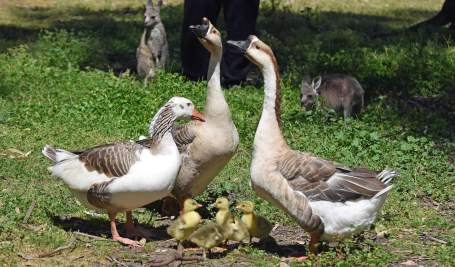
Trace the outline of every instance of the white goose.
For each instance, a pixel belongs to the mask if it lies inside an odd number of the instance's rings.
[[[208,73],[208,82],[206,102],[204,112],[205,122],[192,122],[175,128],[173,134],[182,156],[182,165],[174,188],[173,193],[181,205],[186,198],[192,198],[202,193],[213,179],[224,167],[236,152],[239,142],[239,138],[237,130],[232,120],[230,111],[222,90],[220,82],[220,65],[222,54],[222,42],[220,32],[212,25],[208,19],[203,18],[201,25],[189,26],[201,43],[210,53],[210,57]]]
[[[195,108],[190,100],[180,97],[173,97],[156,113],[151,122],[149,130],[150,138],[137,142],[127,141],[97,146],[81,152],[71,152],[60,149],[55,149],[48,145],[43,148],[43,154],[55,163],[49,169],[53,175],[61,178],[79,200],[89,208],[107,211],[110,219],[112,238],[126,245],[139,246],[138,242],[120,236],[116,227],[115,219],[118,212],[126,212],[126,228],[129,233],[135,233],[132,215],[132,209],[137,208],[167,196],[172,189],[181,164],[179,153],[171,134],[171,130],[175,120],[190,118],[203,121],[203,116]]]
[[[380,173],[360,168],[350,168],[333,163],[308,153],[291,150],[282,136],[280,125],[280,81],[277,63],[272,50],[255,36],[251,36],[245,41],[231,41],[227,42],[238,47],[248,59],[260,68],[264,77],[264,89],[265,93],[262,113],[254,140],[254,148],[251,169],[252,186],[259,196],[271,202],[291,215],[311,235],[310,248],[314,253],[315,246],[319,240],[332,240],[345,237],[362,230],[374,221],[392,187],[391,180],[397,173],[386,169]]]

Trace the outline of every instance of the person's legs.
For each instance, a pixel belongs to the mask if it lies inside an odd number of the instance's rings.
[[[259,10],[259,0],[223,0],[224,7],[224,15],[226,22],[227,40],[245,40],[250,34],[255,34],[256,22]],[[245,80],[248,73],[252,67],[252,64],[242,55],[237,52],[237,49],[228,44],[225,44],[223,58],[221,66],[221,70],[223,78],[223,85],[228,86],[228,87],[239,83]]]
[[[184,0],[184,12],[181,45],[181,49],[182,71],[185,76],[192,80],[198,80],[206,78],[208,68],[209,54],[207,50],[202,46],[194,35],[189,29],[190,25],[200,24],[203,17],[206,17],[215,25],[221,6],[221,0]]]

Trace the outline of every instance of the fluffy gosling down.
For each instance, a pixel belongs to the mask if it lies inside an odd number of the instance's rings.
[[[270,233],[273,227],[273,226],[268,220],[261,216],[257,215],[254,211],[254,204],[250,201],[243,201],[238,204],[236,208],[243,213],[241,220],[246,226],[248,230],[251,237],[249,238],[255,237],[260,239],[266,238]]]
[[[251,240],[250,234],[248,228],[244,222],[237,218],[234,218],[234,223],[231,224],[231,233],[228,239],[230,240],[239,242],[244,243],[250,243],[250,238]]]
[[[202,218],[196,210],[203,206],[192,199],[185,199],[183,206],[183,213],[174,221],[171,224],[167,229],[167,233],[171,236],[176,239],[178,244],[177,249],[177,253],[181,256],[183,252],[183,247],[181,246],[181,242],[189,239],[190,235],[197,229],[198,225],[202,222]]]
[[[225,240],[226,241],[232,233],[232,228],[229,226],[234,222],[232,214],[229,209],[229,202],[227,198],[223,197],[218,197],[213,206],[219,210],[216,214],[215,218],[216,224],[222,228],[222,232]]]
[[[195,231],[190,235],[189,240],[203,249],[203,258],[206,259],[206,249],[210,254],[211,249],[219,245],[224,242],[223,228],[217,224],[212,222],[208,222],[207,224],[202,226]]]
[[[250,238],[249,234],[248,229],[244,223],[233,216],[229,209],[229,200],[225,197],[219,197],[213,205],[218,209],[215,218],[217,225],[221,227],[224,238],[227,243],[229,240],[248,243]]]

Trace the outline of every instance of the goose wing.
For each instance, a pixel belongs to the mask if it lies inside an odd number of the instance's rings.
[[[290,151],[284,155],[283,159],[279,165],[279,170],[286,179],[293,190],[301,192],[313,201],[321,200],[341,202],[363,198],[371,198],[388,186],[382,181],[377,178],[378,174],[377,172],[361,168],[354,169],[319,158],[309,153],[304,153],[296,151]]]
[[[104,174],[108,177],[120,177],[126,175],[133,164],[139,160],[140,151],[146,147],[138,143],[129,141],[125,142],[120,142],[102,145],[88,149],[82,152],[76,152],[79,156],[79,160],[83,162],[86,168],[90,171],[96,171],[101,174]]]
[[[192,122],[181,125],[179,125],[175,124],[172,129],[172,135],[180,153],[186,150],[187,146],[192,143],[195,137],[195,135],[194,126]]]

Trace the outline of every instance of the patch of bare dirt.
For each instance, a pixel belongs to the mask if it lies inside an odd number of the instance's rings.
[[[450,202],[444,202],[440,203],[434,200],[430,197],[428,196],[424,196],[421,201],[422,201],[423,206],[429,209],[434,209],[451,223],[455,222],[455,203],[448,201]]]

